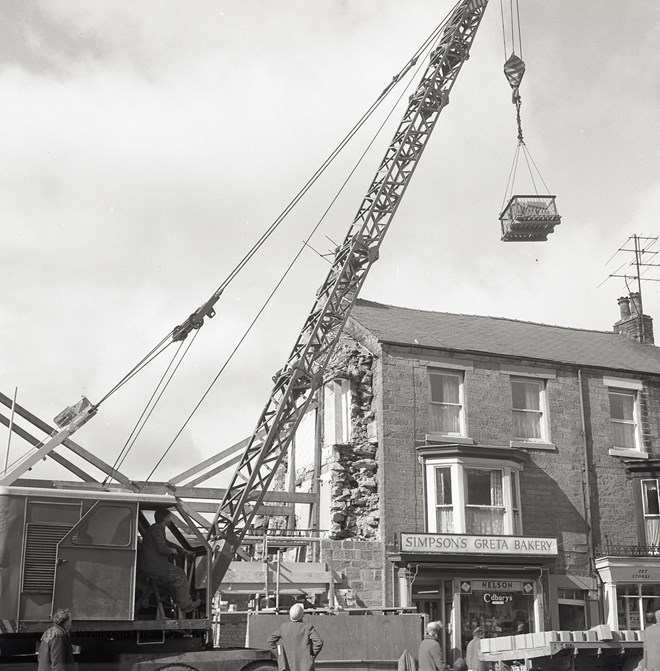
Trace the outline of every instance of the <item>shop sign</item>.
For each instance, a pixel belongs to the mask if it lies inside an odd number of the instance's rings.
[[[465,594],[470,594],[473,592],[521,592],[527,594],[532,594],[534,590],[533,581],[528,581],[501,579],[475,579],[471,580],[461,580],[460,585],[461,592]]]
[[[509,593],[497,593],[485,592],[483,595],[483,601],[488,604],[497,605],[502,605],[513,602],[513,595]]]
[[[442,554],[472,554],[554,556],[558,555],[556,538],[547,538],[485,535],[439,534],[401,533],[401,552],[408,552]]]

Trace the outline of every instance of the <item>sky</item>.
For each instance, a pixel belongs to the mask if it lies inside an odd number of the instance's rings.
[[[167,0],[118,3],[114,0],[6,0],[0,9],[0,261],[3,289],[0,304],[0,391],[47,421],[84,395],[96,403],[164,336],[208,298],[450,10],[447,0]],[[610,330],[619,315],[616,299],[628,292],[622,279],[604,279],[632,257],[618,251],[632,234],[654,237],[660,234],[660,50],[660,5],[654,0],[520,0],[522,56],[528,67],[521,87],[523,128],[527,147],[557,203],[563,221],[546,243],[501,243],[498,218],[516,145],[515,112],[502,68],[505,58],[499,2],[491,0],[471,51],[360,296],[369,300],[421,309],[497,316],[587,329]],[[374,135],[386,113],[369,123],[224,293],[127,458],[123,470],[133,479],[145,478],[170,444],[169,453],[151,479],[164,480],[251,434],[271,390],[272,376],[285,362],[329,267],[326,255],[344,237],[404,110],[398,106],[297,263],[178,439],[171,443]],[[168,361],[160,359],[101,404],[99,414],[76,434],[75,441],[112,463],[125,444]],[[644,312],[660,320],[660,284],[643,283]],[[34,467],[33,477],[65,477],[49,460]],[[25,442],[13,436],[9,463],[27,450]],[[5,456],[9,431],[0,426],[0,458]],[[518,191],[529,191],[524,168],[519,169]],[[660,278],[660,272],[649,266],[647,276]]]

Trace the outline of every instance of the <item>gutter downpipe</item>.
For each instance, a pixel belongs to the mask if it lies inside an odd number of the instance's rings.
[[[581,417],[581,428],[583,448],[583,462],[584,474],[583,481],[584,485],[585,509],[585,514],[587,525],[587,541],[589,557],[590,569],[595,574],[595,556],[594,551],[591,496],[587,429],[582,373],[581,367],[577,371]],[[597,581],[599,618],[602,622],[603,615],[602,588],[600,579]]]

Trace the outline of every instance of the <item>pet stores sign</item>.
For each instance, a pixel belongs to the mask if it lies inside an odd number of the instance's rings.
[[[418,553],[426,553],[440,555],[470,554],[489,555],[553,556],[557,556],[557,542],[555,538],[545,538],[510,536],[447,534],[401,533],[401,552]]]

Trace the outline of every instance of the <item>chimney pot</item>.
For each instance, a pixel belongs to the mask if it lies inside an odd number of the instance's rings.
[[[632,315],[636,317],[641,317],[642,315],[641,297],[639,292],[631,292],[630,295],[630,307]]]
[[[618,298],[618,303],[620,310],[621,320],[625,320],[631,318],[629,299],[626,295],[622,297]]]

